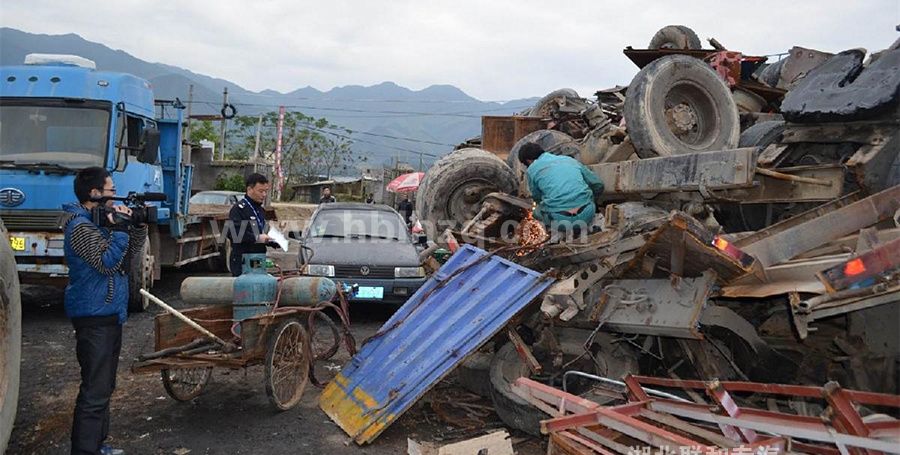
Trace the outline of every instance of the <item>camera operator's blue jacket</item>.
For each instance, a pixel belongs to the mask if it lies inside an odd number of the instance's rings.
[[[129,256],[140,255],[147,232],[147,227],[133,228],[128,232],[111,230],[94,224],[90,212],[81,205],[76,203],[62,206],[67,215],[63,223],[65,256],[69,271],[69,281],[65,293],[65,310],[68,318],[74,318],[117,315],[119,324],[126,322],[129,296],[128,262]]]

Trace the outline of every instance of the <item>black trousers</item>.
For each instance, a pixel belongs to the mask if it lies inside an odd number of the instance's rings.
[[[101,318],[81,318],[73,319],[76,332],[76,352],[81,371],[81,383],[75,406],[72,428],[71,441],[73,455],[98,454],[102,443],[108,437],[110,415],[109,410],[110,398],[116,386],[116,374],[121,346],[122,327],[118,322],[116,316]]]

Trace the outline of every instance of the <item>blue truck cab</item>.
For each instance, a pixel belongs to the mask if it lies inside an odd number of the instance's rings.
[[[176,106],[164,110],[172,113],[174,118],[157,118],[152,88],[148,81],[126,73],[98,71],[92,61],[74,56],[30,54],[23,65],[0,67],[0,215],[7,228],[21,280],[27,283],[65,283],[67,272],[63,254],[62,204],[76,201],[73,190],[74,175],[79,169],[99,165],[110,171],[119,195],[153,192],[166,193],[166,201],[150,203],[158,206],[158,225],[151,226],[148,244],[143,254],[131,264],[132,310],[140,310],[147,304],[137,292],[140,287],[148,289],[159,275],[160,257],[167,256],[165,243],[180,240],[185,232],[191,180],[191,165],[182,162],[182,111]]]

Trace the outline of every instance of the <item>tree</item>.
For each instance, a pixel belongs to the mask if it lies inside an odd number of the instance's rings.
[[[206,140],[214,143],[218,148],[219,135],[214,125],[208,120],[201,121],[196,121],[191,123],[191,142],[198,143],[202,140]]]
[[[324,118],[316,119],[299,112],[286,112],[284,120],[282,138],[282,163],[286,185],[316,181],[321,173],[329,178],[339,171],[347,169],[354,161],[351,150],[350,130],[333,125]],[[246,157],[252,156],[256,145],[256,130],[260,121],[259,116],[239,116],[234,119],[233,131],[230,136],[233,140],[229,141],[229,154],[234,153]],[[260,130],[259,149],[260,156],[270,157],[274,153],[276,140],[278,116],[277,112],[263,113]]]

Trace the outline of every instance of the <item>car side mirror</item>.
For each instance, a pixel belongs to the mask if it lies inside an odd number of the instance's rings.
[[[138,161],[143,163],[154,164],[157,162],[158,153],[160,141],[160,133],[158,129],[154,128],[144,128],[141,139],[141,149],[137,158]]]

